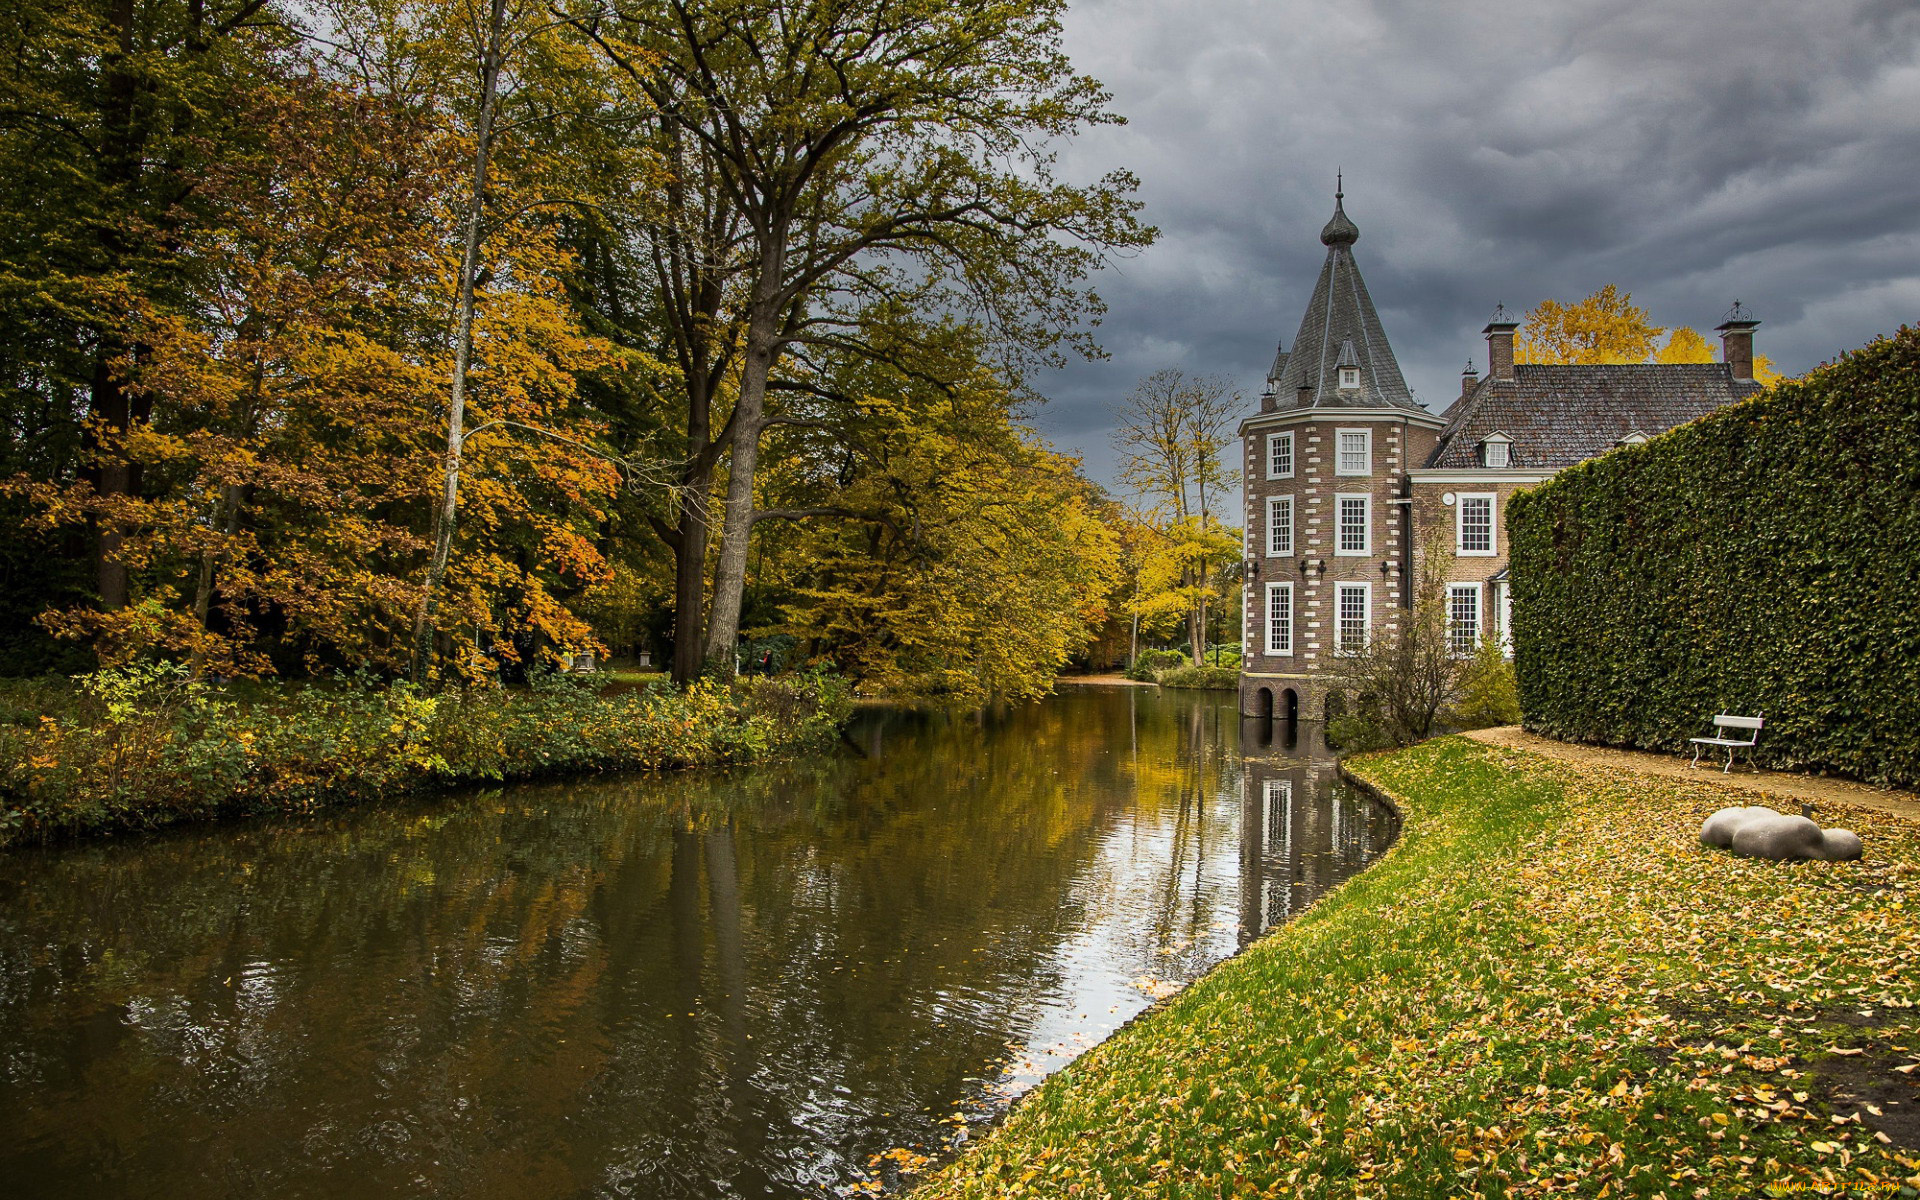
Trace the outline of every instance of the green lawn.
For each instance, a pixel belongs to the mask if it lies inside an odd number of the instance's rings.
[[[1699,821],[1732,799],[1712,784],[1606,774],[1452,737],[1352,764],[1396,799],[1407,817],[1401,841],[1378,865],[1035,1091],[990,1138],[924,1183],[915,1197],[1544,1196],[1732,1197],[1801,1194],[1812,1180],[1854,1181],[1861,1195],[1913,1195],[1920,1179],[1920,871],[1920,826],[1866,810],[1822,809],[1825,823],[1851,825],[1868,843],[1864,862],[1772,865],[1699,849]]]

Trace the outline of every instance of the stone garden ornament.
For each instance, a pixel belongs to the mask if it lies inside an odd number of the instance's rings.
[[[1785,861],[1809,860],[1848,861],[1861,859],[1863,850],[1860,838],[1850,830],[1836,828],[1824,830],[1806,815],[1786,815],[1762,806],[1736,807],[1720,809],[1704,822],[1699,837],[1703,846],[1727,848],[1739,856]]]

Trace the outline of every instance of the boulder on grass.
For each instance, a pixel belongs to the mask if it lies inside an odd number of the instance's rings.
[[[1781,861],[1807,860],[1820,857],[1824,850],[1824,839],[1819,825],[1805,816],[1788,816],[1769,811],[1766,816],[1750,816],[1739,823],[1734,832],[1731,848],[1735,855]]]
[[[1725,849],[1731,847],[1735,830],[1747,820],[1756,817],[1776,817],[1780,815],[1774,810],[1761,806],[1733,806],[1716,811],[1704,822],[1699,835],[1699,840],[1703,845]]]
[[[1863,846],[1860,838],[1852,831],[1842,828],[1831,828],[1823,831],[1823,852],[1820,857],[1828,861],[1854,861],[1863,857]]]
[[[1736,855],[1779,861],[1817,860],[1850,861],[1862,858],[1863,848],[1859,837],[1847,829],[1824,830],[1808,817],[1782,814],[1765,806],[1735,806],[1716,811],[1702,825],[1699,836],[1702,845],[1731,849]]]

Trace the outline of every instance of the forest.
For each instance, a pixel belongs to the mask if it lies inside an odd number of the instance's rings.
[[[1063,179],[1055,155],[1074,134],[1122,119],[1061,51],[1058,0],[956,6],[936,0],[22,0],[0,18],[0,674],[26,675],[164,660],[211,678],[313,678],[355,672],[437,686],[503,679],[580,652],[656,655],[677,682],[747,664],[818,663],[874,691],[969,698],[1034,694],[1139,602],[1138,522],[1031,428],[1037,374],[1071,355],[1098,355],[1096,272],[1151,242],[1129,175]]]

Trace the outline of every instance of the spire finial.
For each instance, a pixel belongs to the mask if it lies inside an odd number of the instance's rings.
[[[1336,201],[1343,199],[1343,170],[1337,167],[1336,180]]]
[[[1337,171],[1336,196],[1336,207],[1332,218],[1323,229],[1321,235],[1322,243],[1331,247],[1337,245],[1350,245],[1357,240],[1359,234],[1357,228],[1343,211],[1343,175]]]

